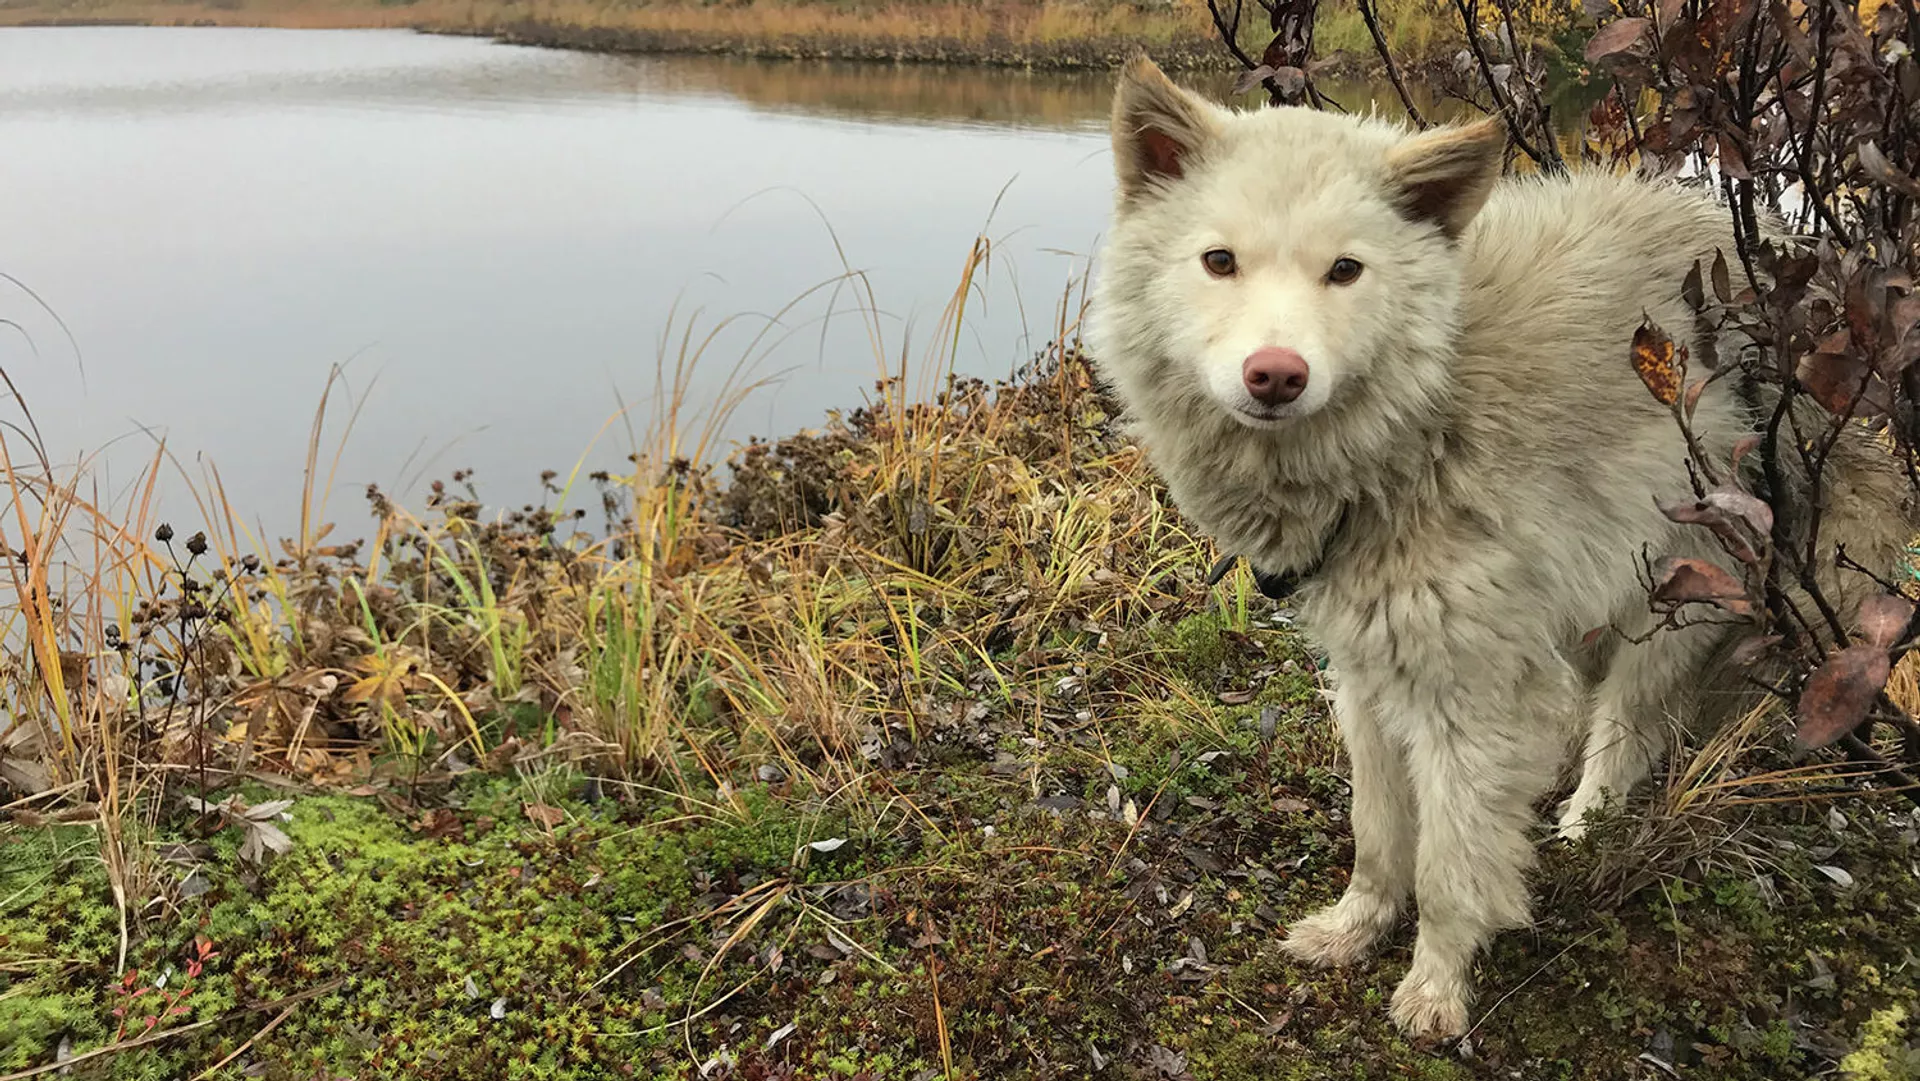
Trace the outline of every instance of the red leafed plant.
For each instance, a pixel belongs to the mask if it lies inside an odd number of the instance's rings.
[[[157,984],[142,984],[138,969],[128,969],[113,988],[118,1003],[110,1013],[118,1022],[113,1042],[144,1036],[166,1026],[168,1022],[189,1012],[191,1008],[187,1001],[207,963],[219,956],[212,941],[203,936],[197,936],[189,951],[184,977],[171,987],[166,986],[171,980],[164,980]]]
[[[1920,296],[1913,288],[1920,257],[1914,218],[1920,148],[1920,14],[1905,0],[1873,8],[1820,0],[1799,7],[1780,0],[1628,0],[1620,13],[1587,43],[1586,60],[1613,80],[1613,92],[1589,118],[1588,153],[1712,179],[1729,209],[1736,250],[1689,275],[1683,291],[1702,332],[1736,347],[1710,360],[1674,413],[1693,448],[1694,497],[1662,505],[1670,519],[1708,529],[1745,572],[1738,586],[1754,630],[1739,659],[1768,674],[1769,689],[1792,705],[1799,749],[1835,747],[1883,781],[1911,787],[1920,758],[1920,725],[1885,693],[1890,673],[1914,645],[1915,607],[1904,594],[1910,579],[1890,580],[1821,539],[1826,486],[1840,440],[1868,429],[1906,479],[1910,501],[1920,488]],[[1738,445],[1733,462],[1710,462],[1691,439],[1691,388],[1720,377],[1765,391],[1772,404],[1761,432]],[[1645,326],[1629,355],[1646,379],[1645,353],[1672,355],[1672,342],[1660,328]],[[1679,587],[1675,569],[1663,567],[1651,577],[1655,597]],[[1729,581],[1705,599],[1728,610]],[[1843,602],[1832,584],[1838,580],[1864,600]],[[1654,376],[1649,389],[1671,406],[1675,399]],[[1622,102],[1651,103],[1635,115]],[[1683,352],[1676,383],[1687,379]]]

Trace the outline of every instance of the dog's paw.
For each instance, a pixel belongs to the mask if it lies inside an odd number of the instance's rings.
[[[1553,834],[1554,839],[1570,845],[1576,845],[1584,839],[1588,831],[1588,825],[1580,818],[1570,817],[1564,814],[1559,819]]]
[[[1460,1036],[1466,1033],[1470,994],[1465,985],[1456,980],[1428,978],[1416,969],[1408,974],[1396,990],[1391,1002],[1390,1015],[1396,1026],[1410,1037],[1440,1039]]]
[[[1365,959],[1383,934],[1390,929],[1398,915],[1398,907],[1386,900],[1350,891],[1341,901],[1292,924],[1280,945],[1283,951],[1298,961],[1322,967],[1351,965]]]
[[[1586,819],[1589,813],[1605,806],[1602,800],[1584,798],[1577,793],[1560,804],[1554,837],[1569,844],[1578,844],[1587,834],[1589,827]]]

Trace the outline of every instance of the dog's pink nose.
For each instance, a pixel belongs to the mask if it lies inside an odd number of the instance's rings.
[[[1279,347],[1265,347],[1255,351],[1243,361],[1243,380],[1248,392],[1257,401],[1270,407],[1294,401],[1305,391],[1310,371],[1305,360],[1296,350]]]

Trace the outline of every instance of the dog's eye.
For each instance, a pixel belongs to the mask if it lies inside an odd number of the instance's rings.
[[[1359,277],[1363,269],[1363,265],[1356,260],[1343,257],[1334,262],[1328,272],[1327,279],[1330,283],[1343,285],[1351,283]]]
[[[1217,248],[1206,251],[1203,256],[1203,262],[1209,273],[1217,277],[1226,277],[1235,273],[1237,264],[1233,253],[1225,249]]]

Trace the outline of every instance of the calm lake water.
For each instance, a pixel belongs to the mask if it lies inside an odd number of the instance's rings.
[[[692,406],[710,404],[743,355],[775,383],[751,396],[724,432],[730,440],[807,428],[870,394],[879,363],[854,289],[822,289],[788,310],[757,352],[751,346],[772,315],[851,266],[871,283],[887,360],[925,357],[976,233],[995,240],[995,260],[970,302],[956,366],[971,375],[1004,376],[1052,338],[1061,291],[1084,271],[1107,215],[1110,167],[1104,127],[1111,77],[857,65],[596,56],[390,31],[82,28],[0,30],[0,140],[11,164],[0,176],[0,273],[0,316],[21,326],[0,340],[0,365],[18,386],[57,461],[95,455],[103,496],[119,501],[162,435],[189,475],[216,465],[230,501],[275,537],[292,533],[310,422],[331,366],[344,363],[351,401],[336,399],[326,458],[355,408],[327,511],[349,537],[367,533],[362,487],[375,482],[417,510],[429,480],[471,467],[489,503],[539,500],[539,471],[619,467],[649,426],[660,358],[718,331],[693,380]],[[199,527],[178,473],[166,477],[165,506],[183,529]]]

